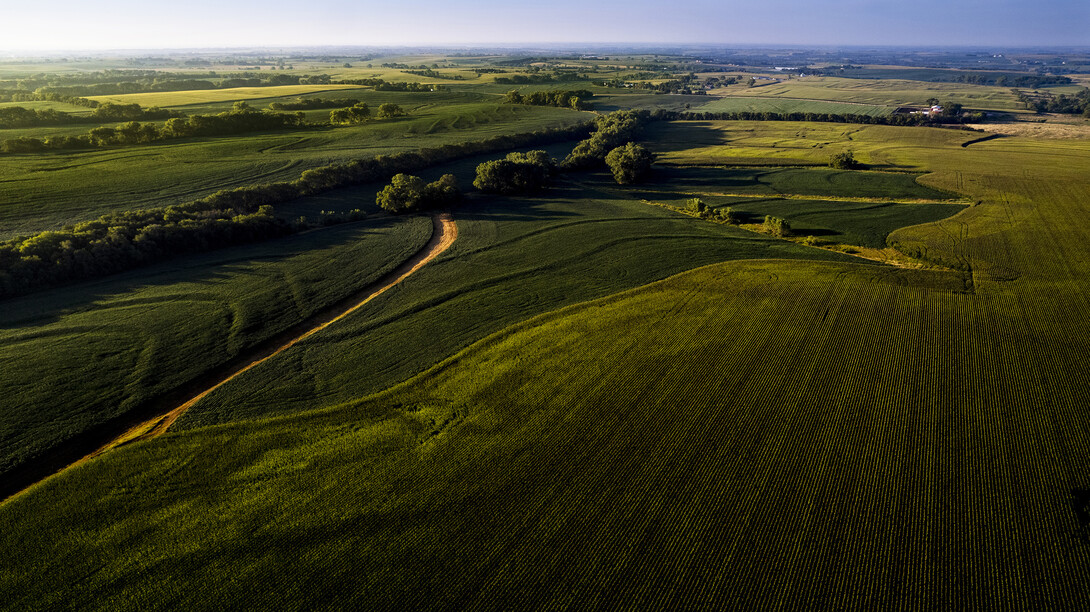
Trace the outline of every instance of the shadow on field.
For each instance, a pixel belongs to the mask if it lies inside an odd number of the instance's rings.
[[[359,222],[339,225],[253,244],[224,248],[209,252],[178,257],[169,261],[90,281],[43,291],[3,301],[0,311],[0,329],[16,329],[54,323],[67,314],[93,309],[97,301],[118,296],[140,288],[168,285],[184,282],[199,284],[210,284],[254,263],[287,259],[317,248],[327,248],[357,241],[372,233],[399,222],[399,218],[388,216],[378,216]]]
[[[1090,488],[1075,488],[1071,490],[1071,505],[1080,528],[1083,532],[1083,537],[1090,537],[1090,505]]]

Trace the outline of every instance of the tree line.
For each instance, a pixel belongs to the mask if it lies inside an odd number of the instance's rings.
[[[8,297],[59,284],[116,273],[182,254],[202,251],[284,235],[300,228],[276,219],[274,206],[301,197],[355,184],[387,180],[393,175],[411,172],[462,158],[528,146],[551,144],[585,136],[591,128],[588,124],[503,136],[324,166],[306,171],[295,181],[261,184],[217,192],[193,202],[162,208],[108,214],[94,220],[51,231],[0,242],[0,296]]]
[[[179,112],[155,107],[143,108],[138,104],[103,103],[96,106],[94,111],[87,115],[76,115],[53,109],[29,109],[19,106],[0,108],[0,129],[87,123],[100,123],[136,120],[148,120],[165,119],[184,116]]]
[[[373,87],[375,91],[408,92],[429,92],[450,91],[449,86],[434,84],[402,82],[388,82],[379,78],[365,78],[361,79],[343,79],[331,82],[334,84],[343,84],[365,86]]]
[[[509,90],[504,97],[505,103],[519,104],[539,106],[549,106],[579,110],[584,110],[588,108],[586,101],[594,96],[593,92],[586,90],[561,90],[537,91],[524,95],[517,90]]]
[[[275,111],[287,111],[310,110],[332,108],[343,108],[352,106],[360,101],[356,99],[350,98],[325,99],[318,97],[311,97],[309,98],[297,98],[291,102],[273,102],[269,104],[269,109]]]
[[[54,149],[78,149],[137,144],[188,137],[229,135],[250,132],[303,127],[308,126],[302,113],[289,114],[256,110],[244,102],[236,102],[232,110],[212,115],[197,115],[171,118],[162,125],[132,121],[116,127],[97,127],[80,136],[60,135],[43,138],[24,137],[3,140],[0,144],[0,153],[31,153]]]
[[[1081,114],[1090,118],[1090,88],[1084,88],[1073,95],[1061,94],[1057,95],[1045,94],[1028,95],[1024,92],[1018,92],[1019,100],[1023,102],[1029,110],[1033,110],[1039,113],[1043,112],[1069,114]]]

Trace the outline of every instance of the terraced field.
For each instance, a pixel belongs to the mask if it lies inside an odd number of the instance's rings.
[[[799,261],[815,251],[657,209],[586,179],[566,184],[546,198],[479,199],[459,212],[459,243],[375,308],[308,342],[299,353],[190,415],[189,429],[122,449],[44,483],[0,508],[0,593],[17,608],[220,607],[435,609],[590,608],[1076,609],[1090,585],[1090,386],[1090,318],[1090,144],[1077,140],[1045,142],[1010,137],[961,146],[973,134],[924,128],[695,122],[651,127],[648,137],[672,164],[711,159],[819,164],[848,146],[868,163],[903,172],[866,195],[903,188],[896,197],[953,192],[975,203],[952,218],[893,231],[888,238],[932,261],[958,264],[959,271],[897,269],[849,261]],[[735,185],[761,195],[821,169],[792,168],[780,176],[764,168]],[[397,380],[389,371],[409,372],[445,356],[419,349],[436,339],[467,348],[400,385],[364,396]],[[647,285],[654,277],[733,258]]]

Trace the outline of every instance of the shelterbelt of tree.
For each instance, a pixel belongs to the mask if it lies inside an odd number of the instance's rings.
[[[402,385],[328,409],[189,430],[129,446],[58,476],[0,506],[0,595],[16,609],[80,608],[503,609],[521,608],[684,609],[1078,609],[1090,587],[1090,364],[1090,205],[1090,142],[1002,138],[961,147],[958,134],[882,126],[854,126],[852,144],[861,159],[929,171],[923,183],[967,196],[976,204],[947,220],[896,230],[889,239],[941,260],[965,262],[960,271],[895,269],[840,261],[745,260],[715,264],[639,288],[558,310],[503,329]],[[739,125],[774,144],[807,141],[797,126]],[[790,151],[801,159],[828,153],[801,146]]]

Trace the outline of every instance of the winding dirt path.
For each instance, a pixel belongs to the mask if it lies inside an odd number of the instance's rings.
[[[339,321],[403,281],[450,247],[457,238],[457,227],[449,212],[433,216],[433,235],[427,244],[412,257],[344,302],[325,309],[290,330],[256,346],[222,366],[206,373],[191,383],[165,396],[135,417],[131,415],[115,422],[106,424],[76,442],[75,447],[57,451],[39,463],[11,476],[8,481],[16,486],[0,491],[0,500],[10,499],[38,482],[64,470],[84,463],[114,448],[130,443],[153,438],[163,434],[191,407],[218,388],[264,362],[282,353],[301,341]]]

